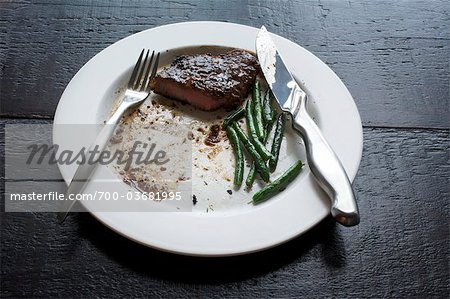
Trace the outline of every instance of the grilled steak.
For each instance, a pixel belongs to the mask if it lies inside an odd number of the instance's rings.
[[[259,71],[259,65],[255,56],[246,51],[236,49],[220,55],[203,54],[195,55],[185,55],[177,57],[170,66],[160,71],[152,82],[152,87],[156,93],[181,101],[187,102],[200,109],[208,111],[214,110],[223,107],[230,107],[241,103],[251,90],[254,81]]]

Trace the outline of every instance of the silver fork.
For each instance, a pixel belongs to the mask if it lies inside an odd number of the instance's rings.
[[[150,95],[150,83],[156,73],[159,61],[159,53],[155,56],[155,51],[153,51],[149,59],[150,50],[143,49],[134,68],[126,89],[124,96],[118,108],[108,120],[89,149],[88,153],[93,153],[84,161],[97,161],[113,133],[121,118],[127,110],[140,104]],[[84,163],[79,165],[68,187],[65,199],[58,215],[58,220],[61,224],[76,202],[76,200],[69,200],[69,195],[81,193],[85,187],[98,163]],[[143,53],[146,52],[145,59]]]

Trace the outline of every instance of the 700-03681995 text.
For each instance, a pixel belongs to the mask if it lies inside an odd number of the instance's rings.
[[[141,201],[149,200],[150,201],[174,200],[178,201],[181,200],[181,191],[174,192],[168,191],[143,192],[137,191],[129,191],[124,194],[117,192],[96,191],[92,193],[69,194],[67,199],[64,194],[59,192],[50,191],[46,193],[38,193],[34,192],[28,193],[11,193],[9,197],[9,201],[57,201],[68,200],[91,201],[95,200],[102,201],[116,200]]]

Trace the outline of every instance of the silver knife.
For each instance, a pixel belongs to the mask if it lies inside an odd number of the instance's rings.
[[[276,100],[283,111],[290,114],[292,118],[292,123],[294,130],[302,136],[305,144],[308,163],[312,173],[320,187],[325,191],[331,200],[331,214],[338,222],[346,226],[353,226],[358,224],[360,219],[358,209],[352,187],[349,179],[340,161],[322,134],[318,127],[307,112],[306,107],[307,95],[296,82],[285,64],[270,35],[264,26],[262,26],[256,38],[256,49],[258,58],[262,71],[269,86]]]

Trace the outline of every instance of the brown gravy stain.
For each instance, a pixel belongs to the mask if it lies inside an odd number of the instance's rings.
[[[215,146],[216,143],[220,142],[221,139],[219,134],[221,129],[219,125],[216,124],[211,126],[207,136],[206,137],[204,143],[209,146]]]

